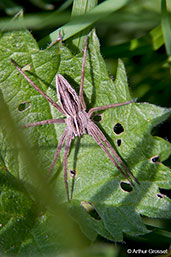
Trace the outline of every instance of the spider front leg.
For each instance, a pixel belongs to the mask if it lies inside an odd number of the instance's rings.
[[[59,34],[58,38],[51,43],[47,48],[48,49],[52,47],[52,46],[60,41],[62,45],[62,35],[61,30],[59,30]]]
[[[54,158],[51,164],[50,168],[48,172],[48,174],[49,176],[52,171],[59,156],[59,154],[63,145],[68,131],[67,127],[66,127],[58,143],[58,145],[55,153]]]
[[[24,128],[33,127],[41,125],[51,124],[60,123],[65,123],[65,121],[66,120],[58,118],[60,119],[52,119],[36,122],[30,123],[23,126],[22,127]],[[48,172],[48,175],[50,175],[50,173],[51,173],[58,158],[59,154],[60,151],[64,142],[67,132],[68,131],[64,131],[59,141],[56,151],[54,158],[54,159]]]
[[[61,113],[65,115],[65,113],[57,103],[43,92],[28,76],[24,73],[22,69],[18,66],[14,60],[10,59],[12,63],[21,74],[29,83],[34,89],[38,92],[50,103]]]
[[[71,135],[68,135],[67,139],[66,140],[65,146],[64,157],[63,161],[64,165],[64,181],[67,195],[68,202],[70,200],[69,195],[68,183],[67,174],[67,160],[69,153],[71,141],[72,140]]]
[[[53,119],[45,120],[37,122],[29,123],[21,127],[24,128],[33,127],[41,125],[52,124],[61,123],[65,123],[65,120],[60,118],[58,119]]]
[[[88,117],[90,118],[94,112],[101,111],[99,110],[104,110],[117,107],[123,106],[128,104],[136,102],[134,101],[136,100],[131,100],[129,101],[128,101],[120,103],[107,105],[98,107],[91,108],[88,112]]]
[[[82,64],[81,77],[80,88],[79,93],[79,97],[81,105],[84,110],[86,110],[86,106],[83,94],[84,79],[85,75],[85,65],[87,52],[88,44],[88,38],[87,36],[86,43],[84,49],[83,60]]]
[[[87,53],[88,47],[88,37],[86,38],[86,42],[85,44],[83,58],[81,74],[81,80],[80,84],[79,97],[81,105],[84,110],[86,110],[86,106],[83,94],[83,90],[85,74],[85,66]],[[89,119],[91,117],[94,112],[101,110],[110,109],[108,108],[113,108],[129,104],[135,102],[135,100],[132,100],[124,102],[121,103],[113,104],[97,107],[95,107],[89,110],[88,115]]]

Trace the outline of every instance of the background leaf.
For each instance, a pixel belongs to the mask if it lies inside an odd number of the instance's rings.
[[[168,55],[171,55],[171,28],[169,20],[169,15],[167,11],[166,2],[166,0],[162,0],[161,2],[162,8],[161,6],[162,12],[162,23],[161,21],[162,27],[163,35],[165,42],[165,44]]]

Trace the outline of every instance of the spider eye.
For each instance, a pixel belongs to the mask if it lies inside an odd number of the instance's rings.
[[[122,134],[120,133],[124,132],[124,128],[123,127],[120,123],[116,123],[113,128],[114,132],[117,134]]]

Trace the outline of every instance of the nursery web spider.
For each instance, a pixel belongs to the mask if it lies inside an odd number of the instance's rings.
[[[54,158],[51,164],[48,174],[50,174],[55,165],[62,147],[65,142],[64,159],[63,157],[64,173],[64,180],[67,196],[68,201],[70,200],[67,177],[67,158],[69,154],[70,145],[72,140],[77,136],[81,136],[87,133],[92,136],[97,143],[107,155],[108,157],[122,174],[125,176],[132,186],[132,182],[129,177],[131,177],[136,183],[137,181],[123,162],[119,156],[115,151],[110,143],[99,128],[93,121],[91,118],[93,113],[98,111],[121,106],[129,104],[135,101],[129,101],[121,103],[106,105],[104,106],[91,108],[87,113],[86,106],[83,94],[83,88],[85,71],[85,67],[86,57],[88,45],[88,37],[87,37],[83,55],[83,59],[82,66],[80,87],[78,96],[76,92],[62,75],[58,74],[56,76],[56,84],[57,94],[60,106],[49,97],[33,82],[30,79],[16,63],[11,58],[11,62],[15,65],[16,68],[24,77],[41,95],[45,97],[47,101],[53,105],[59,112],[66,116],[66,118],[52,119],[30,123],[23,127],[32,127],[40,125],[60,123],[65,123],[66,127],[60,139],[55,153]]]

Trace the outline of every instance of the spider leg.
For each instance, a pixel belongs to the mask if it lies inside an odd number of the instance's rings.
[[[64,141],[66,137],[68,130],[67,128],[66,128],[63,133],[58,143],[58,145],[55,153],[54,158],[51,164],[50,168],[48,172],[48,174],[49,176],[52,171],[59,156],[59,154],[64,143]]]
[[[89,134],[93,137],[98,144],[105,152],[109,158],[114,164],[122,174],[123,175],[125,176],[132,186],[132,183],[128,176],[129,175],[136,183],[137,181],[126,166],[121,159],[117,153],[116,153],[111,145],[99,128],[98,128],[94,122],[91,122],[91,126],[88,129]],[[118,164],[119,163],[122,167],[127,173],[127,174],[124,172]],[[116,160],[113,157],[109,151],[110,150],[116,159]],[[117,162],[115,161],[117,160]]]
[[[83,109],[86,110],[86,106],[83,94],[84,76],[85,78],[85,65],[87,52],[88,44],[88,38],[87,36],[86,43],[84,49],[83,61],[82,64],[81,79],[79,94],[80,102]]]
[[[16,68],[24,77],[32,86],[35,90],[39,92],[42,96],[46,98],[46,100],[52,104],[57,110],[63,114],[65,114],[64,112],[59,105],[48,96],[31,80],[23,71],[15,62],[14,60],[10,59],[13,64]]]
[[[45,120],[37,122],[30,123],[23,126],[21,127],[24,128],[32,127],[36,126],[48,124],[63,123],[65,123],[65,120],[60,118],[58,119],[53,119]]]
[[[108,141],[102,132],[96,125],[97,124],[94,124],[98,131],[98,133],[102,140],[110,150],[116,159],[119,163],[129,175],[137,184],[138,182],[132,174],[124,163],[116,152],[113,148],[109,141]]]
[[[108,108],[113,108],[129,104],[135,102],[135,100],[131,100],[129,101],[120,103],[107,105],[105,106],[96,107],[92,108],[88,111],[88,117],[90,118],[94,112],[101,110],[110,109]]]
[[[70,134],[66,139],[65,146],[64,157],[63,161],[64,165],[64,181],[67,195],[68,202],[70,200],[69,197],[68,181],[67,178],[67,159],[69,152],[71,141],[72,139]]]
[[[60,41],[62,44],[62,37],[61,30],[59,30],[59,37],[50,44],[47,48],[48,50],[50,48],[55,44]]]

